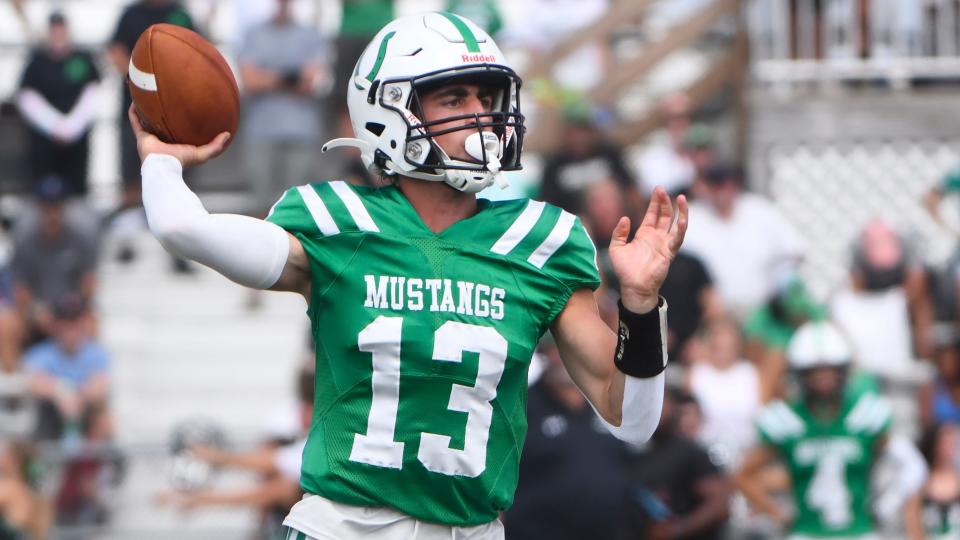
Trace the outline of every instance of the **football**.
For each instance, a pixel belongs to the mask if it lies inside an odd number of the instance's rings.
[[[223,57],[211,43],[193,31],[171,24],[156,24],[151,26],[138,38],[130,58],[127,81],[140,120],[146,130],[156,135],[164,142],[199,146],[210,142],[220,133],[226,131],[231,134],[230,143],[237,130],[240,108],[238,87],[232,71]]]

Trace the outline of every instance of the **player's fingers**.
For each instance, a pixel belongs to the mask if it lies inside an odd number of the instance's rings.
[[[657,216],[660,210],[661,201],[657,194],[663,190],[659,187],[656,187],[651,195],[647,208],[642,221],[640,227],[656,227]]]
[[[687,230],[689,215],[689,209],[688,204],[684,195],[679,195],[677,199],[677,205],[679,214],[675,228],[671,233],[671,251],[676,254],[681,246]]]
[[[209,143],[198,148],[197,153],[201,161],[205,161],[214,158],[224,151],[226,147],[226,143],[230,136],[230,132],[222,132]]]
[[[128,110],[128,115],[133,131],[135,135],[138,139],[146,133],[141,123],[134,104],[131,104]]]
[[[655,195],[659,200],[659,210],[657,217],[656,227],[664,231],[669,231],[671,225],[674,217],[674,210],[672,202],[665,190],[660,189]]]
[[[613,247],[626,245],[630,229],[630,218],[624,216],[619,219],[616,225],[611,236],[610,245],[611,249]]]

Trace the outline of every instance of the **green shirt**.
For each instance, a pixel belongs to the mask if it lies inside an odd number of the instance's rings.
[[[578,219],[559,208],[528,200],[495,202],[479,199],[477,213],[436,234],[428,229],[398,188],[360,188],[339,181],[297,187],[286,192],[267,218],[295,235],[305,247],[312,273],[312,292],[308,310],[316,346],[316,399],[311,429],[303,457],[301,484],[305,490],[345,504],[392,507],[418,519],[459,527],[487,523],[511,505],[518,478],[519,458],[526,431],[527,368],[537,342],[575,290],[599,286],[594,247]]]
[[[890,404],[874,393],[849,392],[835,420],[825,422],[813,417],[803,403],[772,402],[761,411],[757,421],[761,440],[776,450],[785,461],[790,475],[796,512],[792,533],[825,538],[837,538],[873,532],[874,527],[869,500],[871,472],[876,461],[875,450],[878,440],[888,432],[892,420]]]
[[[342,4],[342,12],[340,30],[340,35],[372,38],[380,30],[394,19],[394,0],[345,0]]]

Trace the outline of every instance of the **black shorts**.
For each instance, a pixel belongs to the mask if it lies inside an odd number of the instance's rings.
[[[42,135],[34,133],[31,137],[28,153],[28,168],[31,181],[34,186],[45,177],[53,175],[59,176],[63,180],[71,194],[83,196],[88,193],[89,132],[72,144],[62,145]]]

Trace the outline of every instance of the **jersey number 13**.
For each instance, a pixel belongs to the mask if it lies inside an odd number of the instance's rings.
[[[420,436],[418,459],[427,470],[446,475],[473,477],[479,476],[485,470],[488,436],[493,413],[492,403],[507,359],[507,342],[494,328],[449,321],[438,328],[434,335],[433,360],[460,363],[464,351],[479,354],[478,376],[473,387],[452,384],[448,409],[467,413],[464,450],[450,448],[451,436],[423,432]],[[372,353],[372,400],[365,434],[355,434],[350,456],[351,461],[395,469],[402,469],[404,444],[394,440],[399,400],[402,317],[379,316],[358,334],[359,351]]]

